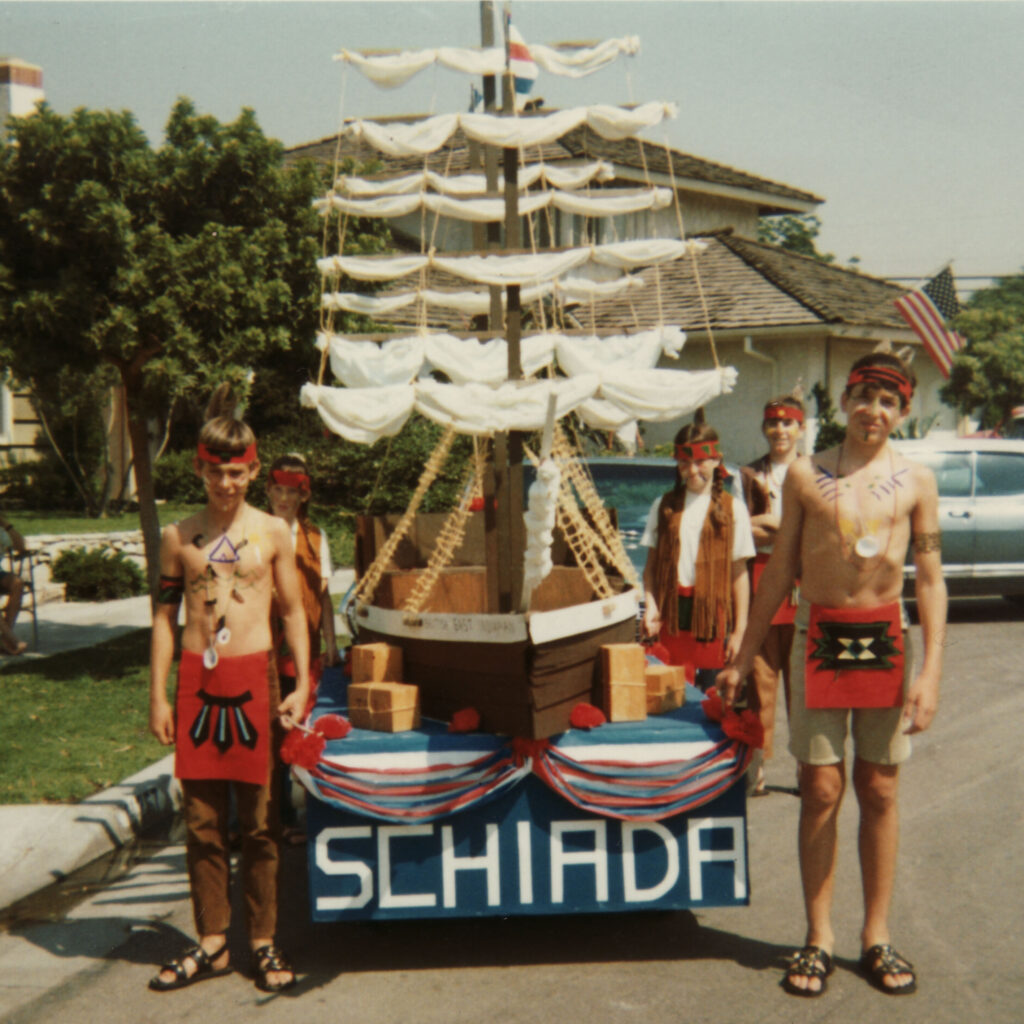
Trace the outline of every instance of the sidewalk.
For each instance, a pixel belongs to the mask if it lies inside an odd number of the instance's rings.
[[[180,806],[180,788],[173,776],[173,753],[116,786],[71,805],[2,805],[0,814],[0,910],[56,882],[127,842]],[[23,612],[15,626],[16,634],[31,645],[23,659],[38,659],[66,651],[87,648],[151,624],[149,596],[100,603],[47,602],[38,607],[38,647],[32,647],[33,629],[30,611]],[[333,595],[345,594],[354,577],[352,569],[339,569],[331,579],[330,590]],[[7,664],[15,659],[6,656],[0,663]]]

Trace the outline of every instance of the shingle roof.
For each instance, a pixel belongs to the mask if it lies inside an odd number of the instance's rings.
[[[811,193],[670,148],[671,171],[682,186],[696,189],[692,182],[758,193],[761,198],[757,203],[761,214],[797,211],[824,201]],[[568,133],[556,142],[539,147],[539,157],[548,163],[584,158],[602,158],[623,167],[642,172],[645,164],[652,174],[668,176],[670,168],[665,146],[642,140],[630,139],[614,142],[603,139],[586,125]],[[381,156],[362,139],[342,138],[340,145],[335,135],[290,148],[286,152],[286,162],[291,163],[304,158],[332,165],[335,159],[350,157],[360,165],[377,159],[389,173],[409,172],[423,168],[423,159],[414,157],[401,158]],[[439,173],[463,173],[469,169],[469,146],[461,130],[457,130],[448,145],[427,157],[428,168]],[[377,119],[382,122],[415,120],[407,117]],[[527,155],[530,160],[538,160],[538,151],[530,150]]]
[[[602,330],[644,328],[664,322],[676,324],[690,332],[707,328],[701,294],[707,307],[712,329],[716,331],[835,325],[904,330],[906,325],[892,302],[906,290],[885,281],[725,232],[701,236],[708,248],[696,258],[700,281],[699,289],[692,260],[685,258],[663,266],[657,271],[651,268],[635,272],[647,282],[646,288],[627,299],[617,298],[577,307],[572,311],[582,327]],[[429,324],[433,329],[474,330],[470,317],[448,310],[432,309]],[[466,290],[466,281],[433,269],[427,273],[426,287],[451,290]],[[415,313],[412,307],[377,319],[393,328],[413,326]],[[383,288],[383,293],[409,290],[409,281],[394,281]]]
[[[599,328],[630,325],[651,326],[663,320],[695,332],[705,328],[701,290],[713,330],[733,330],[833,324],[902,329],[905,325],[892,303],[905,290],[887,282],[721,231],[703,238],[708,248],[697,257],[700,285],[698,289],[692,260],[683,259],[661,267],[661,308],[660,312],[654,270],[640,271],[651,285],[632,300],[632,308],[627,315],[622,300],[600,302],[579,312],[580,320]]]

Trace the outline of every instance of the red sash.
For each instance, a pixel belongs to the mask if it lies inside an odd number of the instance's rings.
[[[178,779],[218,779],[265,785],[269,782],[271,713],[268,681],[269,653],[265,651],[234,657],[221,657],[213,670],[204,667],[201,654],[183,650],[179,667],[176,706],[176,741],[175,774]]]
[[[780,605],[771,621],[771,625],[794,624],[798,602],[797,597],[797,586],[794,586],[789,595]],[[751,591],[753,596],[759,586],[759,582],[770,557],[770,552],[757,552],[752,567]]]
[[[811,604],[806,647],[805,701],[806,708],[895,708],[903,703],[904,645],[899,602],[873,608],[827,608]]]

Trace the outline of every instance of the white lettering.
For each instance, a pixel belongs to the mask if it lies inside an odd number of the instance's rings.
[[[328,844],[334,840],[357,839],[368,839],[372,837],[372,828],[368,826],[324,828],[316,837],[315,856],[316,865],[324,874],[332,876],[353,875],[359,880],[359,891],[353,895],[339,896],[317,896],[316,905],[318,910],[353,910],[366,906],[373,897],[373,876],[371,867],[362,860],[331,860]]]
[[[746,863],[743,836],[744,819],[740,816],[719,818],[690,818],[687,823],[688,864],[691,900],[698,901],[703,900],[702,873],[702,864],[719,861],[731,862],[733,866],[733,886],[735,899],[746,898]],[[727,829],[732,833],[732,848],[720,850],[703,849],[701,845],[701,831]]]
[[[531,836],[531,825],[529,821],[518,821],[516,825],[517,829],[517,837],[519,876],[520,903],[526,905],[532,904],[534,899],[533,892],[533,882]]]
[[[436,895],[429,893],[394,894],[392,890],[390,843],[392,839],[429,835],[434,835],[433,824],[422,825],[378,826],[377,833],[379,890],[380,892],[379,905],[382,909],[389,908],[436,907]]]
[[[442,852],[443,906],[448,907],[456,907],[456,872],[462,870],[485,870],[487,874],[487,904],[494,907],[500,903],[499,829],[497,824],[489,822],[486,826],[485,854],[477,857],[469,856],[457,857],[454,851],[454,831],[451,825],[442,826]]]
[[[556,904],[564,902],[564,887],[563,868],[568,865],[593,865],[595,872],[595,899],[599,902],[608,901],[607,822],[602,819],[586,821],[553,821],[550,826],[551,888],[551,901]],[[591,831],[594,836],[594,849],[569,852],[564,851],[562,838],[566,833]]]
[[[655,822],[644,822],[638,823],[622,822],[624,898],[628,902],[639,902],[656,900],[668,893],[679,880],[679,852],[675,837],[665,826]],[[666,852],[667,864],[664,876],[657,884],[643,888],[638,887],[636,879],[636,861],[634,839],[636,832],[647,831],[653,833],[661,842]]]

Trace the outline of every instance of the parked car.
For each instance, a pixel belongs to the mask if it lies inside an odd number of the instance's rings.
[[[942,558],[944,575],[951,596],[987,595],[1024,596],[1024,440],[985,439],[981,438],[927,439],[893,442],[900,453],[933,469],[939,491],[939,523],[942,534]],[[908,593],[912,594],[913,568],[911,553],[905,571]]]

